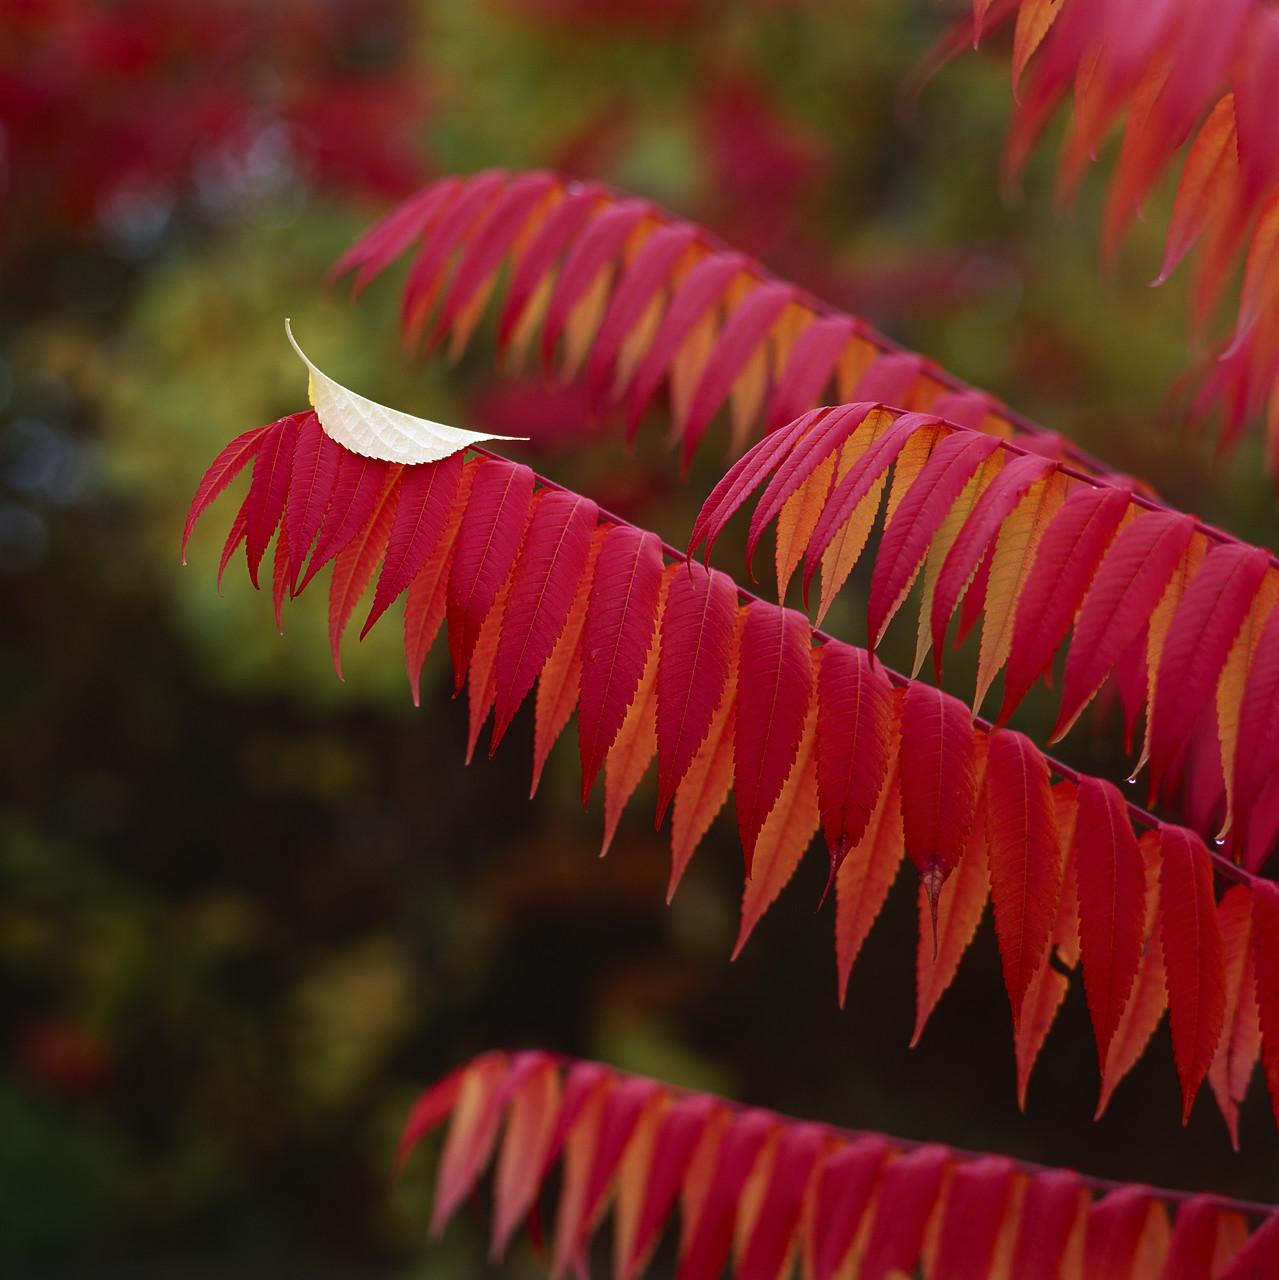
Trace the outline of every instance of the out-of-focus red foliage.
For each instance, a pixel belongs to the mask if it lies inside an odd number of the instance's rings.
[[[410,16],[396,1],[209,0],[196,6],[181,0],[13,0],[0,9],[0,180],[10,252],[32,236],[164,215],[181,201],[193,198],[212,213],[298,180],[385,199],[408,192],[425,174],[423,157],[411,131],[426,107],[423,91],[399,60],[409,42]]]
[[[13,1061],[24,1076],[47,1091],[67,1097],[89,1097],[99,1094],[110,1082],[115,1069],[114,1055],[100,1034],[83,1024],[58,1017],[45,1017],[28,1021],[17,1033],[13,1047]]]
[[[709,201],[699,214],[724,238],[807,285],[816,285],[830,270],[829,246],[815,237],[804,207],[820,190],[828,173],[828,156],[816,135],[785,115],[767,88],[754,77],[740,72],[718,78],[707,87],[701,106],[701,133],[711,176]]]
[[[637,25],[681,25],[694,17],[698,8],[698,0],[509,0],[512,5],[548,19],[594,21],[604,25],[620,24]]]

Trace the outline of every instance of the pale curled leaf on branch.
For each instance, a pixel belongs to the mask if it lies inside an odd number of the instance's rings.
[[[403,464],[415,464],[439,461],[459,451],[488,440],[509,440],[522,438],[479,433],[430,421],[384,406],[348,390],[322,372],[303,352],[292,333],[290,322],[286,317],[285,330],[290,343],[309,370],[309,397],[325,433],[338,443],[363,456]]]

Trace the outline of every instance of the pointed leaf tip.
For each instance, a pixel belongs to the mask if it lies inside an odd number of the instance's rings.
[[[406,464],[434,462],[484,441],[524,439],[475,432],[440,424],[389,408],[352,392],[327,376],[306,356],[292,334],[290,320],[286,317],[285,330],[290,344],[309,370],[309,397],[326,435],[362,456]]]

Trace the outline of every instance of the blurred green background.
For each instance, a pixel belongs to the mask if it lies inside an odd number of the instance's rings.
[[[943,71],[913,105],[900,100],[902,80],[959,9],[922,0],[214,0],[25,0],[0,7],[0,655],[0,1260],[7,1275],[398,1276],[485,1274],[479,1217],[426,1242],[429,1160],[415,1162],[395,1197],[386,1182],[399,1125],[418,1089],[484,1047],[542,1045],[829,1122],[1262,1200],[1279,1198],[1276,1138],[1261,1080],[1253,1080],[1236,1157],[1206,1090],[1183,1131],[1167,1027],[1095,1125],[1096,1059],[1078,978],[1018,1113],[1010,1030],[990,914],[917,1049],[913,1050],[914,874],[903,871],[838,1011],[823,853],[816,851],[731,965],[742,870],[730,811],[720,817],[668,908],[666,840],[651,830],[651,776],[600,863],[600,795],[583,815],[571,727],[530,802],[531,711],[522,711],[497,756],[463,766],[467,716],[436,649],[413,708],[392,617],[344,651],[345,683],[331,671],[322,587],[287,607],[283,638],[237,562],[216,592],[217,553],[235,507],[224,497],[205,518],[181,568],[180,525],[202,470],[230,437],[306,405],[305,375],[281,334],[286,314],[316,363],[351,388],[426,417],[529,435],[536,468],[680,543],[724,463],[724,431],[681,485],[656,412],[631,460],[612,431],[591,432],[575,392],[497,374],[485,330],[457,368],[404,354],[396,331],[396,272],[354,305],[322,288],[323,273],[361,227],[432,175],[496,165],[592,175],[664,203],[1156,487],[1171,500],[1264,545],[1272,539],[1275,500],[1255,443],[1214,464],[1210,440],[1181,434],[1164,398],[1186,359],[1183,276],[1150,293],[1171,192],[1132,234],[1116,279],[1102,277],[1094,244],[1104,160],[1069,217],[1052,212],[1051,145],[1037,153],[1019,201],[1000,203],[996,169],[1010,102],[1006,32]],[[1127,773],[1110,723],[1077,728],[1062,752],[1097,772]],[[834,631],[859,640],[865,565],[831,618]],[[909,666],[909,622],[891,631],[887,660]],[[947,683],[962,695],[972,684],[961,653]],[[541,1274],[523,1243],[507,1272]],[[1044,736],[1048,697],[1022,723]]]

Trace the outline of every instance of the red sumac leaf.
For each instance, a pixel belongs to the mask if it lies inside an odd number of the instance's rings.
[[[739,829],[745,856],[746,873],[749,877],[756,838],[785,783],[797,753],[807,714],[812,684],[812,664],[809,656],[811,629],[805,615],[758,601],[749,604],[739,652],[734,742],[735,794]]]
[[[948,1149],[937,1144],[929,1144],[887,1162],[881,1178],[879,1203],[859,1280],[884,1280],[893,1271],[911,1274],[914,1270],[928,1221],[933,1211],[951,1157]]]
[[[1111,782],[1085,777],[1078,784],[1077,813],[1073,851],[1077,869],[1082,957],[1085,985],[1101,1066],[1105,1065],[1107,1052],[1137,972],[1142,949],[1146,889],[1144,863],[1121,796]]]
[[[778,1280],[789,1255],[800,1224],[800,1215],[805,1195],[822,1146],[824,1135],[821,1126],[800,1124],[786,1127],[779,1141],[766,1191],[751,1231],[735,1268],[735,1280]]]
[[[294,453],[299,427],[306,414],[298,413],[281,419],[270,427],[256,452],[252,480],[247,498],[246,515],[246,549],[250,576],[254,586],[258,586],[258,570],[266,549],[282,517],[288,492]]]
[[[1014,1030],[1018,1030],[1021,1007],[1033,973],[1044,960],[1061,893],[1061,859],[1055,810],[1047,767],[1036,747],[1022,735],[1004,729],[990,734],[985,785],[986,828],[989,851],[992,901],[1005,981],[1013,1013]]]
[[[400,482],[400,493],[388,541],[387,551],[368,618],[361,632],[361,639],[395,598],[409,586],[430,556],[443,532],[459,487],[463,467],[462,452],[457,452],[437,462],[406,467]]]
[[[940,1238],[932,1273],[947,1280],[984,1280],[989,1275],[998,1239],[1013,1187],[1013,1164],[1007,1157],[985,1156],[956,1167],[948,1188]]]
[[[867,610],[868,649],[876,649],[888,624],[910,589],[935,533],[972,475],[1000,445],[998,437],[957,430],[937,444],[885,529],[872,577]]]
[[[1059,739],[1071,726],[1120,657],[1146,625],[1190,542],[1195,526],[1191,517],[1164,511],[1148,511],[1138,516],[1116,537],[1081,608],[1066,663],[1061,710],[1051,740]]]
[[[1208,1074],[1208,1079],[1230,1134],[1232,1145],[1238,1151],[1238,1110],[1245,1095],[1261,1049],[1261,1034],[1257,1004],[1256,981],[1252,942],[1252,901],[1248,886],[1239,884],[1228,889],[1217,905],[1219,927],[1222,935],[1226,982],[1226,1000],[1222,1034]]]
[[[715,540],[749,495],[780,462],[784,467],[789,464],[793,449],[809,430],[829,412],[825,409],[818,409],[805,414],[780,431],[762,440],[735,462],[716,485],[695,518],[687,549],[690,558],[703,541],[707,543],[704,558],[708,562]]]
[[[581,640],[582,662],[578,710],[583,805],[588,799],[597,776],[638,687],[655,627],[663,565],[661,545],[656,536],[621,524],[607,533],[596,563]]]
[[[655,826],[660,826],[668,805],[707,734],[722,697],[728,675],[737,607],[737,589],[730,578],[716,570],[709,571],[691,560],[672,580],[662,621],[656,687],[659,788]]]
[[[1262,1037],[1262,1060],[1274,1112],[1279,1123],[1279,888],[1271,881],[1254,877],[1251,882],[1254,957],[1256,980],[1256,994]]]
[[[713,254],[691,270],[674,293],[653,341],[631,385],[628,395],[628,435],[633,435],[648,403],[685,339],[702,318],[719,300],[732,280],[746,264],[744,257],[737,253]]]
[[[935,670],[940,674],[945,633],[961,595],[968,588],[1002,524],[1033,485],[1052,469],[1052,461],[1035,455],[1026,455],[1007,462],[980,496],[943,561],[934,593],[930,617],[930,631],[934,652]]]
[[[1196,1093],[1213,1060],[1222,1027],[1226,997],[1223,945],[1213,891],[1211,858],[1199,836],[1181,827],[1165,825],[1160,829],[1160,886],[1162,937],[1174,1054],[1183,1093],[1183,1124],[1187,1120]]]
[[[285,521],[292,564],[290,587],[295,593],[299,571],[316,538],[328,508],[336,484],[343,448],[323,431],[317,416],[313,413],[304,418],[299,431],[286,507]]]
[[[875,1134],[859,1139],[828,1157],[822,1164],[818,1178],[816,1205],[812,1226],[813,1280],[830,1280],[837,1272],[854,1240],[889,1153],[888,1143]]]
[[[375,499],[367,522],[336,558],[330,585],[329,627],[332,656],[337,673],[341,679],[340,650],[341,638],[354,607],[364,593],[375,569],[385,552],[391,529],[403,467],[399,464],[391,464],[386,470],[381,491]]]
[[[532,471],[526,466],[512,464],[502,459],[486,459],[474,474],[469,502],[459,531],[448,583],[447,612],[449,623],[449,646],[453,661],[456,690],[460,690],[482,624],[513,565],[523,538],[533,494],[534,480]]]
[[[366,524],[382,491],[391,464],[383,460],[368,458],[342,449],[333,491],[310,562],[297,587],[297,593],[301,592],[320,569],[344,550]]]
[[[892,686],[882,667],[874,663],[865,651],[833,640],[824,646],[818,677],[817,776],[821,819],[830,859],[830,879],[836,875],[849,849],[861,841],[889,771],[891,739],[895,712]]]
[[[1157,794],[1160,781],[1189,736],[1205,706],[1214,698],[1220,675],[1269,566],[1269,555],[1257,548],[1226,544],[1215,547],[1191,580],[1173,616],[1163,646],[1155,688],[1150,738],[1150,786],[1152,796]]]
[[[906,688],[901,723],[900,769],[904,831],[907,852],[918,871],[936,921],[936,895],[961,858],[969,836],[977,800],[976,757],[973,730],[967,709],[958,701],[929,686],[914,681]]]
[[[1001,725],[1044,671],[1048,669],[1073,620],[1130,503],[1130,490],[1081,486],[1069,495],[1045,530],[1018,602],[1013,638],[1006,671],[1004,695],[998,719]]]
[[[683,432],[682,455],[685,465],[692,456],[708,424],[728,394],[732,384],[766,336],[769,329],[798,291],[793,285],[775,282],[758,285],[733,308],[720,333],[693,394]]]
[[[182,558],[185,565],[187,545],[199,517],[257,453],[275,423],[244,432],[222,449],[201,479],[187,515],[182,542]]]
[[[542,671],[564,629],[579,581],[584,571],[599,513],[595,502],[564,491],[544,490],[529,520],[524,541],[515,564],[496,656],[496,710],[493,738],[494,749],[538,675]]]
[[[728,1255],[740,1193],[766,1140],[779,1123],[769,1112],[748,1110],[734,1119],[724,1136],[709,1187],[699,1213],[691,1219],[691,1231],[680,1257],[677,1280],[715,1280],[722,1270]]]

